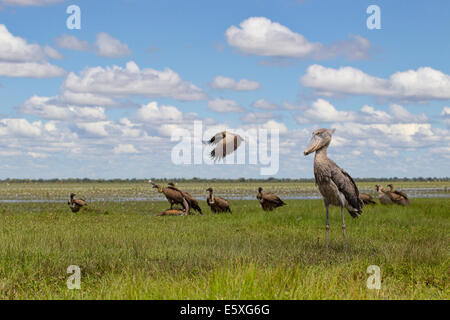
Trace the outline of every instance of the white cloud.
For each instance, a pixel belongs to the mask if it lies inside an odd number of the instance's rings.
[[[90,93],[86,93],[72,92],[64,89],[59,99],[63,102],[70,104],[80,105],[107,106],[117,106],[119,102],[109,97]]]
[[[45,159],[49,157],[49,155],[44,153],[34,152],[28,152],[27,154],[33,158],[36,159]]]
[[[391,150],[381,150],[375,149],[373,152],[377,157],[382,158],[392,158],[398,156],[398,152],[394,152]]]
[[[117,39],[114,38],[106,33],[102,32],[97,34],[96,45],[96,54],[102,57],[113,58],[118,58],[127,56],[132,54],[131,52],[127,45],[127,44],[122,43]]]
[[[69,35],[65,34],[55,39],[55,43],[57,47],[64,49],[74,50],[79,51],[86,51],[91,50],[91,45],[86,41],[81,40],[76,37],[72,35]]]
[[[182,121],[183,117],[183,113],[176,108],[177,107],[171,106],[158,106],[157,102],[151,102],[146,105],[141,106],[139,110],[137,111],[136,116],[139,121],[150,122],[178,122]]]
[[[7,5],[14,6],[23,6],[21,7],[30,6],[44,6],[62,2],[65,0],[0,0],[0,3]]]
[[[101,121],[97,122],[81,123],[76,123],[76,126],[86,132],[95,136],[102,137],[108,137],[109,135],[107,128],[111,123],[110,121]]]
[[[361,114],[359,121],[367,123],[388,123],[392,121],[392,117],[387,113],[383,111],[379,110],[375,110],[372,106],[365,105],[361,108],[360,112]]]
[[[24,63],[18,63],[0,62],[0,76],[14,77],[35,78],[45,78],[62,77],[67,73],[61,68],[47,62],[43,63],[28,62]]]
[[[260,99],[252,103],[252,107],[260,109],[269,110],[275,110],[279,108],[276,104],[270,102],[264,99]]]
[[[182,126],[175,124],[162,124],[158,129],[158,133],[166,137],[171,137],[172,133],[176,131],[177,130],[182,129]]]
[[[397,104],[391,104],[390,106],[390,110],[395,120],[395,121],[405,123],[424,123],[429,122],[429,121],[428,117],[424,114],[418,115],[414,115],[412,114],[406,109],[402,106]]]
[[[55,97],[46,97],[34,96],[25,101],[25,103],[20,107],[20,111],[26,114],[35,116],[44,119],[68,121],[78,121],[93,122],[102,120],[106,120],[105,110],[101,107],[82,107],[66,105],[61,105]]]
[[[366,124],[351,122],[345,123],[337,123],[333,124],[337,134],[353,141],[354,145],[366,145],[370,144],[378,149],[383,146],[388,146],[397,148],[416,147],[427,147],[434,143],[445,141],[448,132],[432,128],[430,124],[408,123],[380,124]]]
[[[28,44],[26,40],[19,37],[15,36],[9,32],[5,25],[0,24],[0,75],[4,76],[13,77],[47,78],[64,76],[65,72],[62,68],[53,65],[46,61],[47,57],[55,59],[61,59],[62,55],[54,49],[48,46],[43,48],[36,44]]]
[[[443,123],[447,125],[447,127],[450,127],[450,107],[444,107],[440,115],[443,122]]]
[[[140,69],[135,62],[131,61],[127,63],[125,68],[117,66],[102,68],[104,67],[85,68],[79,76],[74,73],[69,74],[63,84],[63,91],[69,91],[77,93],[88,93],[102,96],[115,97],[139,96],[152,97],[170,97],[176,99],[185,101],[200,100],[206,99],[205,93],[200,89],[194,85],[181,79],[177,73],[170,69],[165,69],[161,71],[150,69]]]
[[[300,123],[320,123],[343,122],[354,122],[372,124],[403,123],[429,123],[429,118],[424,114],[416,115],[410,113],[407,109],[400,105],[394,104],[390,105],[390,110],[391,114],[381,110],[377,110],[370,106],[365,105],[358,111],[349,111],[339,110],[328,101],[320,98],[312,103],[312,106],[302,113],[304,114],[293,116]]]
[[[0,136],[9,136],[32,137],[39,137],[42,133],[43,129],[42,126],[42,122],[38,121],[31,123],[25,119],[10,118],[0,119]]]
[[[318,99],[313,103],[311,108],[307,110],[303,113],[303,117],[309,121],[324,122],[328,122],[355,121],[356,115],[352,112],[344,111],[340,111],[336,110],[334,106],[326,100],[322,99]]]
[[[53,48],[49,46],[45,46],[44,49],[45,54],[50,58],[53,59],[63,59],[64,57],[63,55]]]
[[[212,88],[219,89],[226,89],[240,91],[250,91],[259,89],[262,86],[258,82],[245,79],[240,79],[242,80],[237,81],[231,78],[220,76],[216,76],[210,85],[211,85]]]
[[[270,120],[268,121],[261,126],[264,128],[270,130],[279,130],[280,135],[281,134],[284,134],[288,132],[288,130],[285,124],[281,122],[278,122],[274,120]]]
[[[124,154],[137,153],[137,151],[133,144],[120,144],[115,147],[114,146],[113,152],[116,154]]]
[[[298,58],[312,58],[323,59],[332,58],[338,55],[342,55],[346,56],[350,59],[360,59],[369,57],[370,43],[367,39],[360,36],[353,36],[346,40],[327,46],[317,42],[315,43],[309,41],[301,34],[292,31],[287,27],[264,17],[250,17],[240,23],[240,27],[232,26],[227,29],[225,33],[226,38],[229,45],[235,47],[244,54],[250,54],[269,57]]]
[[[282,105],[284,109],[293,111],[296,110],[303,110],[307,109],[307,105],[303,103],[297,103],[295,104],[284,101],[282,104]]]
[[[275,118],[279,118],[280,117],[275,115],[271,112],[248,112],[245,116],[241,118],[242,121],[246,123],[262,123]]]
[[[220,98],[216,98],[216,99],[208,101],[208,108],[213,111],[221,113],[234,112],[243,112],[244,110],[236,101],[227,99]]]
[[[397,72],[391,75],[388,79],[380,78],[369,75],[358,69],[351,67],[342,67],[338,69],[324,67],[320,65],[313,65],[307,68],[306,74],[302,77],[300,81],[302,85],[315,89],[320,94],[330,95],[335,94],[369,95],[407,100],[421,100],[450,99],[450,76],[429,67],[422,67],[415,70],[410,70],[403,72]]]

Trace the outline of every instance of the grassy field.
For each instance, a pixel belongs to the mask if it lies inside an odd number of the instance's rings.
[[[167,208],[167,202],[134,201],[120,202],[105,201],[92,203],[94,210],[72,214],[65,203],[43,202],[3,203],[0,208],[0,299],[449,299],[450,199],[414,199],[408,208],[379,206],[364,207],[364,215],[354,220],[346,213],[347,234],[350,249],[345,253],[339,211],[334,207],[331,212],[330,249],[324,247],[325,225],[325,211],[321,200],[286,200],[288,205],[270,213],[263,212],[256,200],[236,200],[230,202],[234,214],[212,215],[203,200],[201,205],[205,212],[204,216],[156,217],[155,214]],[[381,290],[371,290],[366,287],[368,265],[376,265],[381,268],[382,280]],[[65,284],[69,276],[65,271],[70,264],[81,267],[81,290],[69,290]],[[96,186],[82,189],[85,195]],[[56,196],[48,190],[49,198]]]

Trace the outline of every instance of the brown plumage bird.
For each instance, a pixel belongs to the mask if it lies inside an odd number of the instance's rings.
[[[354,181],[350,175],[327,156],[327,149],[331,142],[335,130],[323,128],[317,130],[312,133],[312,137],[304,153],[305,156],[315,152],[314,165],[314,172],[316,184],[323,198],[326,209],[326,245],[328,248],[329,218],[329,205],[341,207],[342,227],[345,243],[347,249],[346,229],[343,209],[346,208],[350,215],[355,218],[362,214],[362,202],[359,197],[359,191]]]
[[[210,155],[215,161],[220,160],[224,158],[236,150],[244,140],[241,136],[230,132],[224,131],[219,133],[218,133],[205,143],[212,145],[215,145],[215,148],[211,151]]]
[[[182,205],[187,214],[189,214],[189,211],[190,207],[187,200],[181,191],[175,188],[170,187],[172,186],[166,187],[162,187],[159,185],[150,180],[148,182],[154,187],[152,188],[157,188],[157,189],[159,193],[163,193],[169,202],[170,204],[170,209],[173,209],[173,205],[178,204]]]
[[[394,191],[393,186],[392,184],[388,184],[390,196],[393,203],[400,205],[405,206],[410,204],[407,194],[401,191],[395,190]]]
[[[286,205],[278,196],[273,193],[267,192],[263,192],[263,188],[259,186],[258,191],[257,198],[259,201],[264,211],[271,211],[278,207]]]
[[[359,198],[363,203],[365,205],[372,204],[376,204],[376,203],[373,199],[373,198],[370,194],[364,193],[359,193]]]
[[[201,214],[203,214],[201,208],[198,203],[198,202],[192,195],[177,188],[173,182],[169,182],[167,188],[180,192],[182,195],[187,201],[191,210],[192,208],[193,210],[198,212]]]
[[[213,213],[228,212],[232,213],[232,212],[227,201],[228,200],[222,199],[224,198],[214,196],[213,193],[213,188],[209,188],[205,190],[210,193],[209,194],[206,200],[207,203]]]
[[[376,190],[378,193],[378,198],[381,204],[386,205],[393,204],[393,202],[391,198],[390,193],[387,189],[383,188],[381,185],[377,184],[376,186],[375,184]]]
[[[80,211],[80,209],[88,204],[84,199],[79,198],[75,198],[76,193],[70,193],[70,199],[68,202],[69,208],[70,208],[72,212],[76,213],[76,212]]]

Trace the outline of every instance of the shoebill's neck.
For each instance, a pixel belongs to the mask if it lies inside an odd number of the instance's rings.
[[[315,161],[320,161],[328,159],[327,154],[327,150],[328,146],[326,146],[320,149],[315,152]]]

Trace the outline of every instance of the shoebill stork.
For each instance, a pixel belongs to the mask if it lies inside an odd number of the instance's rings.
[[[370,194],[364,193],[360,193],[359,196],[360,200],[362,201],[364,205],[372,204],[376,204],[376,203],[373,199],[373,198]]]
[[[167,188],[174,190],[181,193],[182,195],[187,201],[189,205],[189,207],[195,211],[200,212],[198,213],[203,214],[201,208],[198,203],[198,202],[192,195],[177,188],[173,182],[169,182]]]
[[[228,201],[220,197],[217,197],[213,195],[213,188],[209,188],[205,190],[210,193],[209,194],[206,200],[207,203],[213,213],[228,212],[232,213],[232,212],[229,206]]]
[[[393,186],[392,184],[388,184],[390,196],[392,201],[396,204],[400,205],[405,206],[410,204],[407,194],[401,191],[395,190],[394,191]]]
[[[159,193],[163,193],[169,202],[170,204],[170,208],[172,211],[174,203],[175,204],[181,204],[187,214],[191,213],[189,212],[190,207],[188,204],[188,202],[183,195],[181,191],[168,187],[162,187],[159,185],[150,180],[148,182],[154,187],[152,188],[157,188],[157,189]]]
[[[350,215],[355,218],[362,214],[362,202],[359,198],[359,191],[353,179],[347,172],[342,169],[332,160],[327,157],[327,149],[331,142],[333,134],[335,130],[331,130],[322,128],[313,132],[312,137],[309,144],[304,152],[305,157],[315,151],[314,168],[315,181],[318,188],[323,197],[324,203],[326,210],[326,247],[328,247],[329,219],[329,205],[341,207],[342,227],[345,244],[345,248],[347,249],[346,229],[343,209],[346,208]]]
[[[204,143],[216,146],[210,153],[211,158],[215,161],[220,160],[224,158],[228,155],[235,151],[241,144],[244,139],[240,136],[236,134],[230,132],[224,131],[215,135],[209,140]]]
[[[82,207],[88,204],[84,199],[79,198],[75,198],[76,194],[74,193],[70,193],[70,199],[68,202],[69,207],[73,213],[75,213],[79,211]]]
[[[273,211],[275,208],[286,205],[278,196],[273,193],[267,192],[263,192],[263,188],[259,186],[258,191],[257,198],[259,201],[264,211]]]

